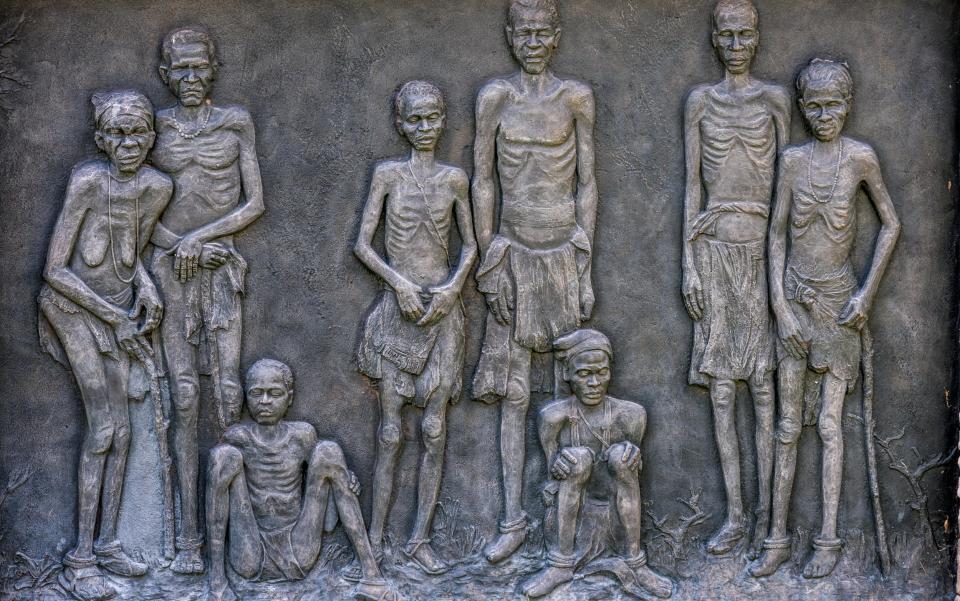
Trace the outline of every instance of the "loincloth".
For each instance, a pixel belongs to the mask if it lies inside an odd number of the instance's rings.
[[[186,282],[179,282],[173,269],[174,256],[168,255],[166,249],[155,248],[151,269],[164,300],[164,320],[176,320],[182,323],[181,330],[189,343],[195,346],[207,345],[206,352],[201,354],[203,364],[201,373],[208,373],[214,351],[209,347],[215,344],[215,331],[226,330],[241,319],[241,301],[244,290],[244,279],[248,268],[245,260],[235,248],[228,246],[229,256],[226,262],[216,269],[199,269],[195,276]]]
[[[694,337],[689,376],[689,384],[705,386],[709,385],[709,377],[733,380],[755,380],[763,377],[775,368],[773,332],[769,306],[765,256],[765,243],[763,239],[742,243],[729,243],[705,237],[696,242],[696,267],[703,289],[705,308],[701,319],[693,322]]]
[[[260,527],[259,532],[262,550],[262,557],[261,566],[255,581],[294,581],[301,580],[306,577],[309,568],[305,569],[298,562],[292,546],[291,534],[295,524],[291,524],[271,531]]]
[[[583,230],[577,227],[569,241],[551,249],[535,250],[499,235],[494,238],[476,275],[479,291],[485,294],[498,294],[505,286],[513,290],[514,302],[510,325],[503,325],[488,313],[482,350],[473,383],[473,398],[485,400],[503,398],[506,394],[511,352],[543,353],[551,350],[554,339],[578,328],[581,323],[581,306],[585,298],[592,297],[591,272],[590,268],[591,246]],[[549,391],[551,376],[541,378]]]
[[[119,345],[113,327],[45,283],[38,296],[38,335],[41,348],[63,366],[72,370],[68,356],[61,341],[61,336],[71,334],[67,332],[60,332],[47,317],[47,312],[56,311],[67,317],[74,327],[85,329],[90,335],[100,355],[111,360],[120,362],[125,359],[124,354]],[[143,399],[149,388],[145,373],[138,362],[134,362],[131,366],[127,387],[128,397],[135,399]],[[104,297],[107,302],[125,309],[133,303],[134,289],[130,287],[117,295]]]
[[[802,274],[796,266],[788,266],[784,278],[784,286],[787,299],[804,332],[811,339],[807,356],[808,368],[817,373],[831,373],[836,377],[847,382],[848,390],[852,389],[859,375],[861,344],[860,331],[840,324],[836,321],[856,290],[859,283],[849,262],[835,272],[819,277]],[[781,359],[789,355],[780,343],[777,351]]]
[[[358,366],[361,372],[374,379],[382,379],[384,375],[382,361],[387,360],[398,368],[392,382],[381,385],[392,385],[400,396],[410,400],[415,406],[424,407],[426,399],[439,389],[450,401],[457,402],[462,386],[462,373],[464,357],[464,315],[461,302],[457,302],[449,314],[431,326],[420,326],[402,316],[395,292],[386,289],[374,302],[365,322],[357,356]]]

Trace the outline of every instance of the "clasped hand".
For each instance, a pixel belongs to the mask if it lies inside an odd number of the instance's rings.
[[[451,312],[459,298],[459,290],[452,284],[430,287],[426,288],[426,293],[430,297],[426,308],[422,299],[423,289],[407,280],[404,280],[394,288],[402,315],[409,321],[415,321],[418,326],[429,326],[439,322]]]

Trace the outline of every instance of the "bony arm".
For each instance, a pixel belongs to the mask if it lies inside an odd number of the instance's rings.
[[[805,336],[795,315],[787,302],[784,287],[787,241],[787,230],[792,201],[792,193],[789,183],[793,166],[786,152],[781,154],[779,162],[780,167],[771,217],[768,241],[768,275],[771,306],[775,315],[779,338],[790,355],[797,359],[803,359],[807,353],[807,345]]]
[[[127,319],[127,312],[102,298],[69,268],[69,263],[74,251],[82,224],[89,210],[88,199],[98,193],[93,177],[85,171],[78,169],[72,175],[68,185],[63,207],[54,228],[47,255],[47,259],[43,275],[45,280],[52,288],[80,306],[86,309],[103,321],[113,326]]]
[[[878,159],[872,150],[865,158],[863,183],[881,221],[881,228],[878,235],[872,262],[868,273],[861,288],[849,301],[839,316],[838,324],[860,329],[865,325],[882,277],[890,260],[895,245],[899,237],[902,226],[886,187],[883,181]]]
[[[389,285],[396,293],[401,312],[407,320],[416,321],[423,317],[425,312],[420,296],[421,288],[408,280],[384,261],[371,245],[382,214],[388,189],[387,176],[387,167],[379,164],[374,171],[367,200],[363,210],[359,235],[353,251],[360,261]]]
[[[460,171],[454,184],[455,201],[454,206],[461,239],[461,249],[458,263],[450,278],[443,285],[429,288],[431,295],[431,301],[426,313],[419,321],[418,325],[428,325],[438,322],[452,310],[458,301],[466,278],[476,258],[477,250],[473,230],[469,204],[469,186],[465,174]]]
[[[685,184],[682,235],[682,296],[686,310],[692,319],[697,320],[701,319],[706,306],[702,285],[695,263],[691,227],[701,209],[702,197],[702,186],[700,166],[701,156],[699,124],[702,111],[702,90],[694,89],[689,94],[684,107],[684,138]]]
[[[474,171],[471,189],[473,205],[473,217],[476,230],[476,238],[480,251],[484,256],[493,238],[495,199],[494,170],[496,136],[499,126],[499,115],[502,103],[502,92],[497,84],[491,83],[484,87],[478,95],[476,109],[476,133],[474,147]]]
[[[582,83],[575,91],[572,101],[577,150],[577,181],[576,214],[577,222],[586,234],[591,245],[593,245],[598,204],[598,191],[595,174],[595,150],[594,137],[595,115],[595,99],[592,90]]]

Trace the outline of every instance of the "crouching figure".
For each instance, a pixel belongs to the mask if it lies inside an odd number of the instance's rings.
[[[573,394],[553,401],[541,410],[539,417],[539,435],[549,472],[548,481],[544,489],[544,501],[556,509],[556,540],[549,543],[547,567],[522,585],[524,595],[533,598],[547,595],[559,586],[572,580],[580,559],[575,549],[577,526],[585,495],[611,501],[611,513],[618,517],[624,538],[623,561],[632,573],[630,580],[647,592],[661,598],[671,598],[673,585],[670,580],[656,573],[646,565],[646,556],[641,540],[641,519],[642,511],[639,476],[642,463],[640,447],[646,424],[646,412],[640,404],[611,397],[606,394],[611,377],[612,346],[606,336],[597,330],[581,329],[561,337],[554,342],[554,353]]]
[[[308,423],[283,420],[293,398],[293,373],[287,365],[273,359],[260,359],[246,373],[246,403],[253,422],[245,420],[228,428],[220,444],[211,450],[208,465],[206,513],[210,560],[210,600],[237,600],[226,579],[225,556],[239,576],[252,580],[302,580],[316,563],[321,549],[328,497],[332,493],[335,506],[362,568],[363,576],[355,591],[356,597],[376,601],[402,601],[401,597],[384,579],[374,558],[366,532],[358,500],[360,485],[355,475],[347,468],[342,450],[335,442],[318,440],[315,429]]]

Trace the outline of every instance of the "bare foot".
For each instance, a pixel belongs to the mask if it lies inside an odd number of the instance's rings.
[[[522,591],[527,598],[535,598],[542,597],[549,594],[561,585],[571,581],[574,576],[574,569],[549,566],[523,584]]]
[[[215,582],[211,580],[209,593],[207,599],[209,601],[236,601],[239,599],[229,586],[225,578],[223,581]]]
[[[764,548],[764,541],[768,534],[769,526],[769,511],[760,509],[757,513],[757,518],[751,542],[748,551],[748,557],[752,560],[757,559],[761,554]]]
[[[831,573],[835,567],[838,561],[840,552],[840,539],[823,541],[819,539],[813,541],[814,552],[803,569],[803,577],[809,579],[825,577]]]
[[[440,575],[450,570],[451,566],[437,557],[429,542],[422,542],[420,543],[412,543],[404,550],[404,554],[418,567],[428,575]]]
[[[765,541],[764,545],[764,549],[759,558],[750,565],[747,572],[754,577],[765,577],[774,574],[781,565],[790,559],[791,554],[790,539],[773,541]]]
[[[498,538],[484,548],[484,555],[489,563],[498,563],[510,557],[525,542],[527,534],[526,528],[509,532],[501,533]]]
[[[672,596],[673,588],[673,584],[671,580],[656,573],[647,566],[643,566],[634,570],[636,575],[638,584],[645,590],[658,598],[667,599]]]
[[[177,553],[170,567],[173,572],[180,574],[202,574],[204,571],[204,562],[199,548],[193,549],[180,549]]]
[[[117,591],[95,563],[95,559],[72,561],[69,555],[64,560],[64,568],[58,577],[58,583],[78,601],[106,601],[116,597]]]
[[[746,528],[742,523],[727,521],[715,535],[710,540],[707,545],[707,550],[710,554],[717,555],[723,555],[728,553],[733,550],[740,541],[746,534]]]
[[[102,547],[95,548],[95,553],[97,558],[97,562],[100,567],[116,575],[128,577],[137,577],[145,575],[148,571],[148,567],[146,563],[136,561],[124,552],[119,542]]]
[[[404,598],[383,579],[377,580],[361,580],[355,589],[353,593],[358,599],[362,599],[368,601],[404,601]]]

